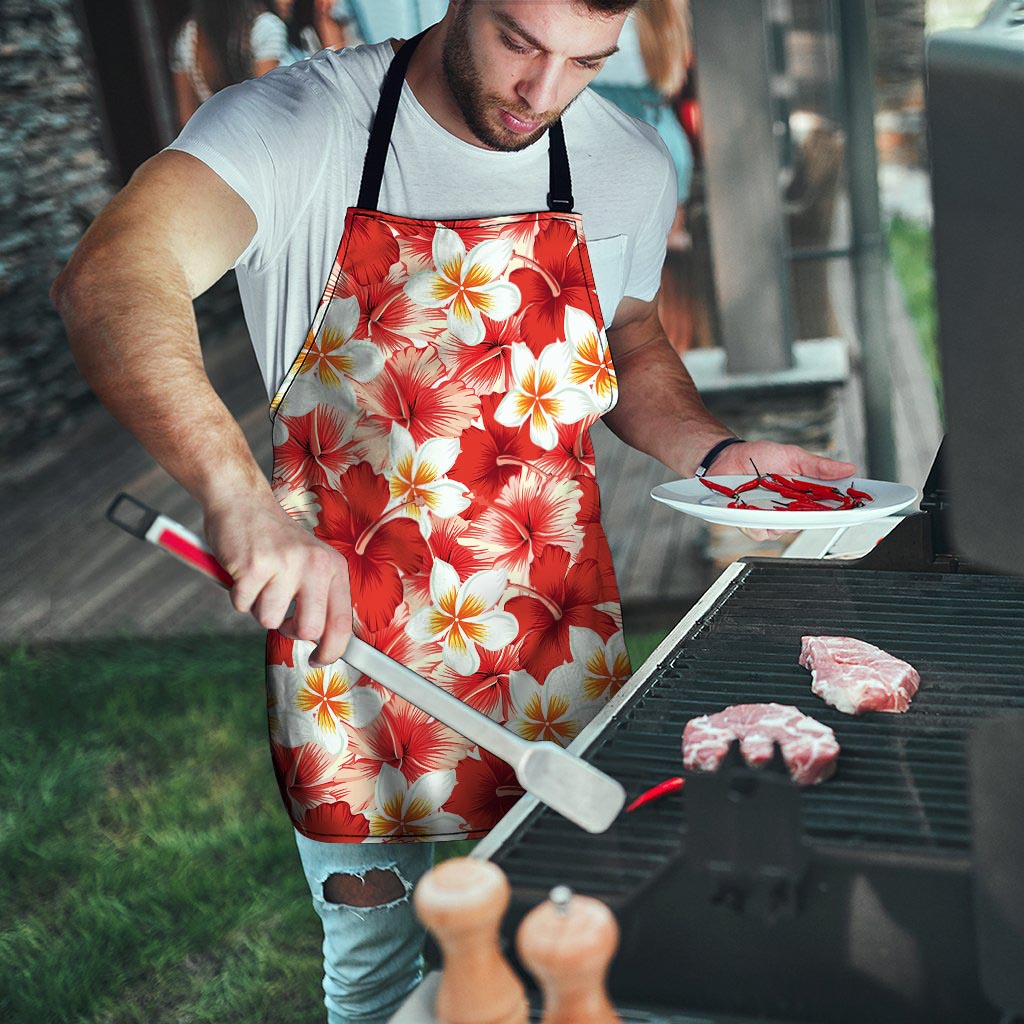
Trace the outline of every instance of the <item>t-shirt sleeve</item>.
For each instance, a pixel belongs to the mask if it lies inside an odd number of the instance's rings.
[[[662,268],[666,253],[667,238],[676,214],[678,203],[678,187],[675,167],[667,148],[655,131],[651,129],[651,142],[657,148],[652,162],[657,169],[651,176],[651,201],[649,211],[637,234],[624,295],[648,301],[654,298],[660,288]]]
[[[204,162],[249,205],[257,221],[256,233],[237,261],[253,271],[260,271],[279,254],[322,180],[327,155],[338,143],[336,132],[349,130],[343,106],[329,103],[309,66],[310,61],[223,89],[200,106],[168,149],[186,152]]]
[[[266,12],[259,15],[253,24],[250,36],[250,44],[254,61],[276,60],[280,62],[285,61],[288,47],[287,28],[284,22],[272,13]]]

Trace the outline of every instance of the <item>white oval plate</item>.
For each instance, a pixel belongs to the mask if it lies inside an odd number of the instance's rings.
[[[698,478],[689,478],[659,485],[650,492],[653,498],[677,510],[715,524],[754,529],[796,530],[850,526],[891,515],[918,501],[919,493],[914,487],[899,483],[855,478],[816,482],[845,489],[851,486],[872,495],[872,499],[859,508],[843,510],[811,511],[732,509],[727,507],[730,499],[704,486]],[[788,501],[774,492],[759,488],[742,494],[742,498],[749,502],[767,506],[773,501]],[[750,479],[749,475],[708,476],[714,482],[732,488]]]

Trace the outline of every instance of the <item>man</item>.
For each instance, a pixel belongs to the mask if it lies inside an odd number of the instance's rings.
[[[707,412],[657,321],[657,294],[667,233],[676,207],[674,167],[654,132],[584,89],[615,46],[631,0],[451,0],[444,18],[420,38],[328,54],[229,90],[204,105],[174,145],[147,163],[93,224],[53,289],[79,364],[98,395],[203,507],[206,537],[234,579],[232,602],[268,628],[268,681],[273,759],[316,908],[324,925],[325,990],[329,1021],[384,1021],[416,982],[422,939],[407,894],[432,861],[432,841],[483,836],[517,796],[511,769],[340,662],[352,630],[525,737],[570,741],[628,675],[615,582],[600,515],[588,429],[600,414],[621,437],[686,477],[713,463],[715,473],[746,473],[752,457],[762,469],[836,479],[854,469],[792,447],[739,441]],[[237,272],[246,318],[271,399],[276,466],[269,486],[203,370],[191,301],[232,266]]]

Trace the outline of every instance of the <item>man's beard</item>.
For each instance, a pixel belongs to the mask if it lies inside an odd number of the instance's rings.
[[[484,93],[480,75],[474,63],[470,50],[467,27],[470,3],[465,2],[459,8],[445,40],[442,56],[442,66],[448,87],[472,133],[489,148],[505,151],[517,151],[525,148],[537,140],[558,117],[546,115],[536,130],[524,135],[502,126],[492,124],[487,115],[499,106],[516,116],[528,121],[538,120],[536,114],[517,106],[511,106],[498,95]]]

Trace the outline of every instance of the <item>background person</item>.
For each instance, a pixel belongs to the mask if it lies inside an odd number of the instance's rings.
[[[288,61],[288,33],[284,22],[270,11],[265,0],[194,0],[191,13],[175,37],[170,63],[180,124],[184,125],[200,105],[223,88],[266,73]]]
[[[287,27],[289,63],[293,63],[311,56],[326,47],[337,49],[354,44],[355,40],[350,29],[351,18],[344,0],[275,0],[275,9]]]
[[[675,111],[675,104],[686,82],[693,53],[688,0],[643,0],[629,13],[620,36],[619,51],[608,58],[590,87],[632,116],[640,118],[655,127],[668,148],[677,172],[679,205],[684,204],[689,196],[694,162],[692,148]]]

